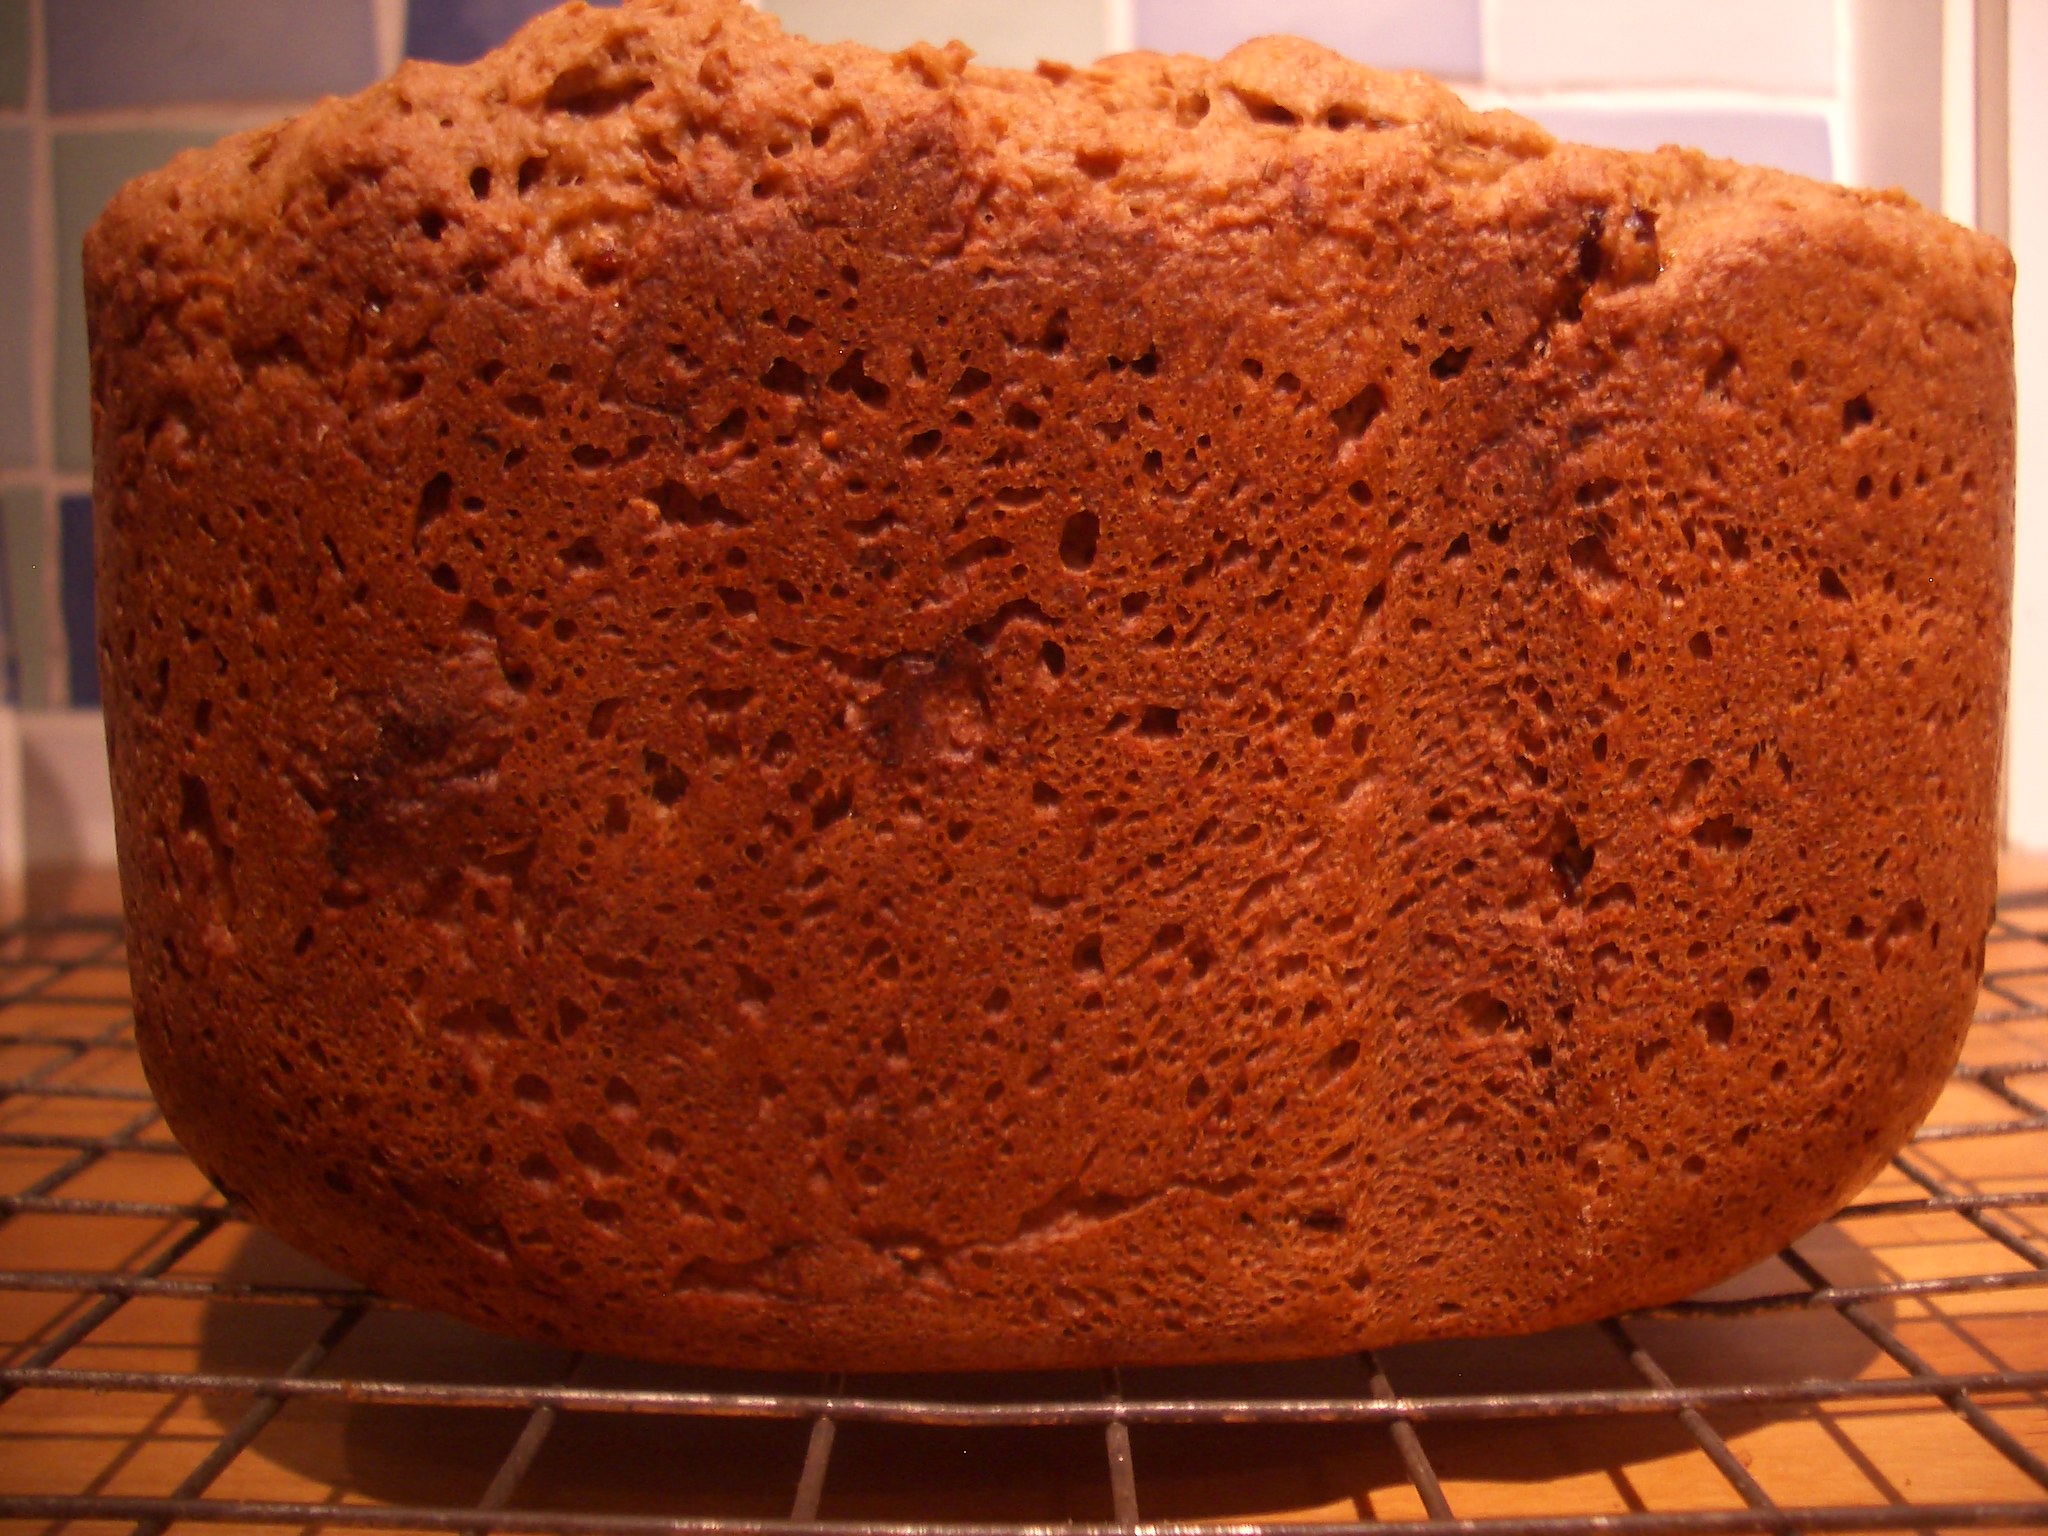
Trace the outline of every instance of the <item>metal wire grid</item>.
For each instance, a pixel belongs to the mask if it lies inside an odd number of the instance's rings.
[[[1833,1284],[1796,1248],[1779,1255],[1799,1286],[1736,1300],[1696,1300],[1600,1324],[1638,1381],[1617,1389],[1403,1394],[1370,1353],[1360,1360],[1370,1391],[1354,1396],[1130,1396],[1110,1371],[1094,1396],[1039,1399],[855,1392],[839,1377],[804,1392],[619,1388],[579,1385],[580,1357],[552,1382],[511,1386],[454,1380],[369,1379],[322,1370],[364,1318],[403,1305],[356,1287],[197,1279],[170,1272],[206,1240],[244,1218],[219,1199],[178,1202],[86,1198],[64,1192],[116,1154],[180,1157],[143,1089],[63,1080],[65,1069],[93,1052],[134,1050],[125,994],[79,987],[81,976],[119,976],[123,936],[113,920],[31,919],[0,930],[0,1014],[22,1002],[120,1009],[104,1029],[75,1036],[0,1032],[0,1047],[48,1051],[47,1060],[0,1085],[0,1106],[72,1098],[134,1103],[134,1114],[107,1135],[0,1131],[0,1148],[62,1153],[62,1161],[17,1193],[0,1197],[0,1226],[24,1216],[151,1218],[183,1224],[182,1233],[132,1269],[0,1271],[0,1293],[57,1292],[74,1302],[70,1315],[0,1374],[0,1404],[37,1390],[227,1395],[248,1405],[166,1497],[0,1488],[0,1519],[128,1523],[139,1536],[157,1536],[173,1523],[620,1536],[771,1529],[809,1536],[1013,1536],[1055,1530],[1083,1535],[1218,1528],[1146,1520],[1130,1428],[1159,1425],[1373,1426],[1387,1434],[1425,1514],[1423,1520],[1329,1522],[1315,1528],[1547,1536],[1589,1531],[1635,1536],[1671,1533],[2048,1527],[2048,1463],[1984,1407],[1987,1395],[2041,1405],[2048,1394],[2048,1370],[1939,1371],[1880,1314],[1899,1299],[2048,1288],[2048,1250],[2002,1213],[2048,1206],[2048,1157],[2028,1167],[2023,1189],[1986,1193],[1957,1189],[1923,1150],[1936,1142],[2048,1132],[2048,1105],[2014,1081],[2048,1073],[2048,1054],[1959,1067],[1957,1075],[2000,1104],[1998,1118],[1926,1127],[1893,1165],[1921,1194],[1851,1204],[1835,1222],[1952,1212],[2016,1260],[2019,1268],[1859,1285]],[[934,1428],[1027,1426],[1101,1429],[1113,1521],[1052,1524],[819,1519],[840,1427],[852,1423]],[[1637,1420],[1646,1415],[1676,1422],[1738,1497],[1741,1508],[1458,1519],[1423,1441],[1432,1426],[1494,1421]],[[785,1519],[513,1507],[522,1483],[565,1416],[602,1412],[675,1420],[764,1419],[809,1423],[808,1440]],[[1992,1502],[1795,1505],[1775,1500],[1709,1420],[1718,1411],[1913,1400],[1939,1403],[2028,1479],[2040,1495]],[[357,1405],[410,1405],[439,1411],[518,1410],[522,1429],[474,1503],[374,1504],[209,1498],[209,1490],[290,1403],[322,1400]],[[264,1374],[96,1369],[63,1362],[133,1298],[174,1298],[220,1308],[254,1305],[324,1309],[329,1321],[283,1370]],[[1835,1314],[1904,1372],[1902,1376],[1678,1384],[1642,1339],[1646,1321],[1762,1314]],[[1978,1027],[2048,1021],[2048,964],[2001,967],[1994,961],[1985,980]],[[2004,898],[1991,945],[2048,946],[2048,891]],[[1227,1528],[1248,1534],[1284,1529],[1279,1523],[1234,1520]]]

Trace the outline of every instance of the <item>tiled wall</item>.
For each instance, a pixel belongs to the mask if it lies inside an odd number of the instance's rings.
[[[402,53],[450,61],[475,57],[544,3],[532,0],[0,0],[0,582],[17,696],[26,707],[98,703],[91,648],[89,434],[78,246],[82,233],[120,182],[184,147],[287,112],[324,93],[353,91],[395,65]],[[1479,105],[1515,105],[1567,136],[1629,148],[1676,140],[1818,176],[1853,177],[1858,138],[1846,60],[1857,56],[1838,28],[1866,12],[1828,0],[992,0],[763,0],[798,31],[895,47],[920,36],[962,38],[991,63],[1028,65],[1040,56],[1084,58],[1125,46],[1214,53],[1257,33],[1293,31],[1385,67],[1425,69],[1462,84]],[[1901,143],[1937,142],[1927,128],[1891,99],[1883,124]],[[1890,0],[1937,16],[1937,0]],[[1938,154],[1934,182],[1909,189],[1938,198]]]
[[[374,80],[396,60],[403,19],[385,0],[0,0],[0,600],[6,608],[6,672],[15,697],[28,708],[99,703],[92,642],[92,531],[85,333],[78,250],[84,231],[120,184],[182,149],[295,110],[324,93],[352,91]]]

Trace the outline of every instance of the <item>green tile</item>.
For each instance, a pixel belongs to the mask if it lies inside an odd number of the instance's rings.
[[[0,468],[33,468],[37,456],[32,407],[35,388],[30,342],[37,289],[34,279],[28,211],[31,196],[33,153],[32,133],[25,125],[0,125]]]
[[[151,130],[58,132],[53,139],[57,245],[57,353],[55,386],[56,454],[59,470],[83,472],[91,468],[89,381],[80,248],[85,232],[124,182],[162,164],[180,150],[209,143],[228,130]]]
[[[0,555],[4,555],[9,642],[17,661],[21,703],[25,708],[47,707],[56,703],[52,689],[55,569],[53,523],[40,490],[24,488],[0,492]]]
[[[29,73],[29,0],[0,0],[0,109],[21,108],[26,102]]]

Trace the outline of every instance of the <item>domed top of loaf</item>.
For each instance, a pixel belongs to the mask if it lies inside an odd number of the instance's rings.
[[[1084,215],[1152,223],[1185,234],[1279,220],[1318,221],[1341,233],[1349,186],[1407,178],[1419,204],[1453,198],[1512,235],[1518,208],[1627,198],[1656,218],[1656,261],[1681,261],[1690,238],[1789,214],[1817,231],[1840,222],[1879,227],[1912,268],[1952,274],[1960,303],[1981,301],[1980,276],[2009,291],[2011,261],[1998,243],[1928,214],[1901,193],[1851,190],[1673,148],[1641,155],[1566,144],[1510,111],[1475,112],[1428,76],[1371,69],[1299,38],[1256,38],[1217,60],[1132,51],[1084,68],[1044,62],[1031,72],[977,66],[965,46],[919,44],[892,54],[855,44],[811,44],[742,0],[629,0],[617,10],[572,3],[534,19],[501,49],[463,67],[411,60],[378,86],[181,156],[123,189],[86,241],[89,284],[135,265],[202,263],[222,270],[260,256],[309,184],[325,188],[331,203],[362,182],[427,207],[421,218],[486,227],[482,264],[515,258],[539,280],[583,281],[638,218],[666,201],[746,219],[753,204],[796,199],[852,177],[888,135],[942,133],[963,209],[963,240],[997,217],[1059,223]],[[488,197],[508,166],[518,197]]]

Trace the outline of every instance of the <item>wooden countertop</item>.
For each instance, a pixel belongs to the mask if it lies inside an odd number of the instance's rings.
[[[334,1309],[209,1298],[210,1285],[344,1284],[254,1228],[157,1207],[218,1204],[205,1182],[151,1124],[130,1148],[83,1156],[75,1139],[115,1135],[146,1111],[136,1057],[121,1041],[127,981],[110,930],[0,940],[0,1080],[41,1073],[60,1093],[0,1093],[0,1191],[146,1204],[99,1214],[16,1207],[0,1228],[0,1368],[34,1365],[96,1305],[105,1317],[51,1363],[84,1370],[275,1375],[337,1327]],[[1937,1395],[1708,1410],[1704,1419],[1767,1494],[1781,1504],[1870,1506],[2048,1498],[2048,1491]],[[1421,1423],[1416,1434],[1455,1516],[1589,1515],[1741,1508],[1742,1495],[1675,1414]],[[931,1428],[852,1422],[837,1426],[819,1513],[835,1520],[1108,1520],[1114,1515],[1101,1428]],[[375,1405],[334,1400],[288,1400],[206,1487],[209,1497],[365,1506],[474,1502],[530,1419],[520,1410]],[[565,1412],[511,1498],[511,1508],[786,1518],[813,1430],[808,1422]],[[1129,1431],[1139,1511],[1145,1519],[1415,1519],[1426,1510],[1385,1425],[1137,1425]],[[164,1495],[192,1477],[257,1401],[248,1391],[18,1389],[0,1381],[0,1494]],[[1679,1385],[1904,1380],[1908,1370],[1840,1311],[1809,1308],[1754,1316],[1637,1320],[1632,1336]],[[2004,1244],[1952,1209],[1825,1224],[1794,1250],[1827,1284],[1853,1286],[2027,1271],[2023,1248],[2048,1246],[2048,1206],[1998,1210]],[[2048,1372],[2048,1287],[1878,1297],[1859,1314],[1940,1374]],[[1607,1333],[1583,1327],[1528,1339],[1383,1350],[1380,1361],[1401,1396],[1641,1387],[1642,1377]],[[569,1358],[410,1311],[371,1310],[352,1324],[311,1376],[509,1384],[561,1381]],[[2037,1103],[2048,1099],[2048,940],[2006,931],[1992,945],[1991,968],[2008,978],[1966,1047],[1965,1064],[2035,1063],[2010,1083]],[[1372,1396],[1360,1360],[1249,1369],[1125,1373],[1125,1401],[1154,1397]],[[1973,1194],[2048,1190],[2048,1130],[1922,1142],[1908,1158],[1942,1188]],[[1104,1384],[1093,1376],[856,1380],[848,1389],[893,1397],[1099,1399]],[[24,1289],[20,1271],[152,1272],[192,1291],[109,1303],[69,1291]],[[817,1378],[772,1381],[586,1360],[579,1385],[819,1388]],[[1974,1394],[1985,1415],[2035,1455],[2048,1454],[2048,1395],[1996,1388]],[[1934,1111],[1934,1126],[2014,1117],[2015,1110],[1982,1084],[1957,1081]],[[1802,1288],[1801,1277],[1775,1259],[1713,1293],[1734,1297]],[[2048,857],[2008,859],[2006,888],[2048,891]],[[109,886],[87,878],[41,896],[108,911]],[[1907,1201],[1925,1190],[1891,1169],[1858,1199]],[[2048,937],[2047,904],[2010,915]],[[55,1529],[48,1521],[0,1520],[5,1532]],[[127,1530],[126,1522],[78,1522],[79,1531]]]

